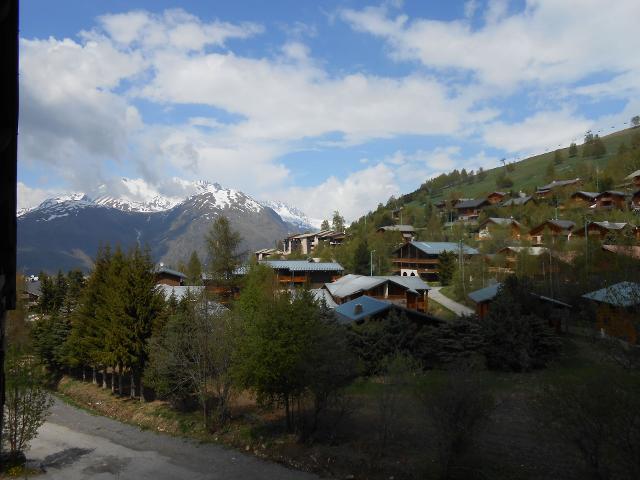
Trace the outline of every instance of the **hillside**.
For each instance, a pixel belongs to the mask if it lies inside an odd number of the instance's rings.
[[[578,155],[569,159],[569,146],[559,149],[562,153],[564,160],[562,164],[555,166],[557,179],[574,178],[579,175],[581,169],[590,166],[594,169],[603,170],[611,158],[615,156],[621,144],[630,145],[632,134],[639,133],[640,129],[629,128],[601,137],[606,147],[606,153],[599,158],[593,157],[581,157],[582,145],[578,145]],[[554,158],[554,150],[513,163],[515,170],[507,174],[515,184],[506,190],[531,192],[538,186],[546,184],[545,176],[547,167]],[[445,198],[452,192],[460,191],[467,198],[473,198],[499,189],[496,185],[496,178],[506,169],[500,166],[485,171],[486,175],[484,179],[476,178],[474,182],[450,186],[439,191],[433,191],[430,197],[434,202]],[[399,200],[401,205],[415,203],[415,198],[421,194],[430,195],[422,186],[420,189],[402,196]]]

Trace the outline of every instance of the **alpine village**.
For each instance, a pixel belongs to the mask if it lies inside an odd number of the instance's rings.
[[[159,433],[219,444],[327,478],[467,478],[471,479],[640,478],[640,397],[638,393],[640,298],[640,117],[632,118],[632,127],[601,137],[588,131],[583,143],[483,171],[456,170],[425,181],[417,191],[391,198],[348,226],[338,210],[317,229],[300,229],[253,250],[232,221],[221,212],[212,217],[196,248],[159,263],[149,245],[100,244],[89,265],[62,271],[26,271],[19,276],[18,308],[9,315],[7,371],[30,383],[33,411],[25,414],[17,382],[7,384],[9,450],[19,453],[35,434],[51,402],[48,392],[83,409]],[[27,220],[31,212],[19,217],[18,231]]]

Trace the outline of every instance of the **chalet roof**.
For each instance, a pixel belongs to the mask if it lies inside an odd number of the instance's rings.
[[[542,301],[566,308],[572,308],[572,306],[571,305],[561,301],[560,300],[530,292],[530,296],[531,295],[537,298]]]
[[[28,281],[25,285],[25,289],[26,293],[39,297],[41,296],[41,282],[39,281]]]
[[[533,200],[533,196],[525,196],[523,197],[513,198],[501,203],[501,206],[505,207],[510,206],[517,206],[524,205],[530,201]]]
[[[635,170],[637,171],[633,172],[626,177],[624,178],[630,180],[636,177],[640,176],[640,170]]]
[[[411,318],[416,318],[438,324],[444,322],[436,317],[418,312],[389,302],[373,298],[365,295],[340,305],[335,308],[338,320],[340,323],[348,324],[362,320],[370,316],[390,310],[405,312]]]
[[[396,231],[412,233],[416,231],[412,225],[390,225],[388,226],[383,226],[378,228],[378,231],[382,230],[383,231]]]
[[[457,253],[460,249],[460,244],[453,242],[433,242],[413,241],[409,243],[427,255],[439,255],[445,252],[452,252]],[[462,247],[464,255],[475,255],[479,253],[477,249],[468,246],[463,244]],[[396,252],[405,246],[404,245],[395,250]]]
[[[266,248],[255,251],[255,254],[281,254],[284,253],[274,248]]]
[[[486,199],[487,198],[481,198],[477,199],[474,199],[461,201],[455,204],[454,208],[457,209],[473,208],[477,208],[483,205],[488,203]]]
[[[313,295],[315,300],[319,302],[324,301],[328,307],[332,309],[336,308],[338,304],[334,300],[329,291],[323,288],[317,289],[311,289],[308,291]]]
[[[495,191],[491,192],[486,196],[488,197],[492,195],[498,195],[503,196],[508,195],[505,192]]]
[[[358,321],[375,314],[388,310],[393,306],[391,303],[373,298],[365,295],[340,305],[335,308],[338,319],[341,323],[350,323]]]
[[[621,191],[617,191],[609,190],[611,191],[606,191],[599,193],[597,197],[599,198],[605,196],[616,196],[625,197],[626,195],[626,193]]]
[[[304,260],[263,260],[259,262],[268,266],[274,269],[279,270],[288,270],[293,272],[324,271],[341,272],[345,270],[339,263],[333,262],[316,262]]]
[[[549,225],[550,226],[554,226],[559,229],[566,233],[571,232],[576,226],[575,222],[567,220],[560,220],[552,219],[546,221],[530,230],[530,234],[534,234],[534,232],[538,232],[543,230],[545,226]]]
[[[609,230],[621,230],[631,225],[626,222],[621,222],[597,221],[593,221],[588,224],[588,226],[592,225],[596,225],[602,228]]]
[[[640,261],[640,246],[622,245],[602,245],[602,250],[610,252],[619,255],[627,256]]]
[[[498,254],[505,253],[510,251],[514,253],[519,253],[524,252],[532,256],[538,256],[544,254],[548,252],[548,248],[544,247],[535,246],[531,247],[513,246],[504,247],[497,252]]]
[[[177,276],[182,278],[186,278],[187,276],[183,273],[179,271],[170,268],[163,265],[159,265],[156,269],[156,273],[159,274],[164,273],[170,275]]]
[[[537,188],[537,191],[546,191],[561,187],[572,185],[577,183],[580,181],[580,177],[575,179],[567,180],[555,180],[548,184]]]
[[[512,218],[490,217],[480,223],[479,228],[481,228],[488,223],[493,223],[501,226],[514,225],[520,228],[523,228],[523,225],[514,219]]]
[[[582,297],[599,303],[603,303],[618,307],[628,307],[640,304],[640,284],[632,282],[625,281],[582,295]]]
[[[578,191],[571,195],[571,198],[578,197],[578,196],[587,198],[591,200],[595,200],[595,199],[599,194],[599,192]]]
[[[487,287],[474,291],[468,294],[469,298],[476,303],[480,303],[485,302],[491,300],[495,298],[499,290],[502,285],[501,283],[497,283]]]
[[[334,298],[342,298],[350,296],[359,292],[366,291],[389,282],[394,283],[414,293],[429,290],[429,286],[423,280],[418,277],[388,276],[365,276],[352,274],[348,274],[333,282],[324,284],[326,288]]]
[[[178,302],[188,294],[191,293],[195,295],[199,295],[204,290],[205,286],[173,286],[161,284],[155,287],[164,295],[165,300],[167,300],[171,297],[172,293]]]

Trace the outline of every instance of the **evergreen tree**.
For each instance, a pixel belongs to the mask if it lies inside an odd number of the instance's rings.
[[[550,162],[547,166],[545,173],[545,181],[550,182],[554,180],[555,179],[556,173],[555,169],[554,162]]]
[[[371,261],[369,249],[368,244],[366,239],[364,239],[357,244],[357,245],[353,255],[353,260],[352,269],[353,273],[361,275],[367,275],[371,273],[371,268],[370,261]]]
[[[557,149],[554,153],[553,163],[556,165],[563,163],[564,159],[563,155],[561,150]]]
[[[186,265],[186,269],[185,273],[187,276],[187,281],[188,285],[202,285],[202,265],[196,251],[194,250],[191,255],[188,264]]]
[[[602,157],[606,152],[606,147],[604,143],[600,137],[596,133],[592,146],[592,155],[593,155],[598,158]]]
[[[206,238],[207,242],[209,258],[209,272],[215,280],[221,284],[229,287],[235,285],[235,273],[237,269],[242,263],[243,253],[239,252],[242,239],[239,233],[233,230],[228,219],[221,215],[214,222]]]
[[[340,215],[339,211],[335,210],[333,214],[332,225],[333,230],[337,231],[342,232],[345,230],[345,218]]]
[[[439,279],[442,285],[445,286],[450,285],[456,268],[457,256],[454,252],[448,251],[444,251],[439,256]]]
[[[329,221],[326,219],[324,219],[321,224],[320,230],[327,230],[331,229],[331,227]]]
[[[570,144],[569,151],[569,157],[573,158],[574,157],[577,155],[578,151],[578,150],[577,146],[575,142],[573,142]]]

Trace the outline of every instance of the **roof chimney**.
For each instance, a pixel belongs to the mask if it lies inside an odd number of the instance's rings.
[[[354,307],[354,314],[361,314],[363,312],[363,308],[362,304],[356,304]]]

